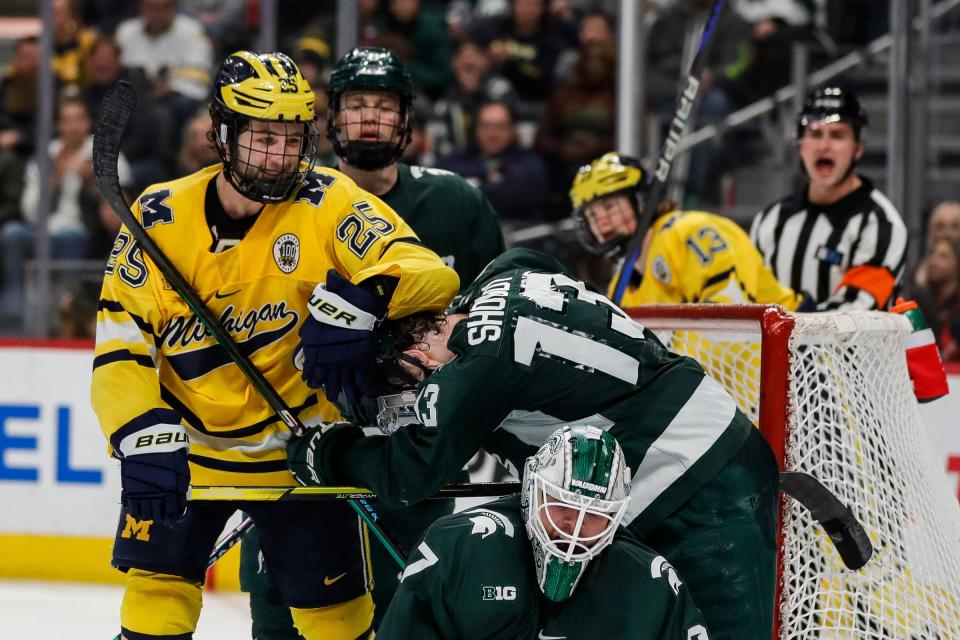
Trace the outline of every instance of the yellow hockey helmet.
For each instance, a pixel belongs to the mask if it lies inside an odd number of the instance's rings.
[[[285,201],[302,185],[315,164],[319,146],[319,136],[314,108],[315,96],[309,84],[293,61],[283,53],[258,53],[238,51],[226,58],[215,77],[210,112],[214,127],[214,141],[224,168],[224,174],[230,184],[247,198],[264,203],[275,203]],[[289,130],[285,135],[300,138],[298,158],[293,163],[293,154],[254,148],[241,142],[241,134],[252,126],[251,121],[301,124],[294,130]],[[296,166],[278,175],[274,169],[257,165],[257,159],[268,155],[275,158],[286,156],[284,163]]]
[[[615,152],[608,152],[587,165],[581,167],[574,178],[569,194],[573,207],[572,216],[576,224],[577,234],[581,243],[588,251],[609,258],[619,257],[629,240],[628,236],[620,237],[604,242],[598,241],[591,231],[585,213],[585,207],[600,198],[621,194],[629,197],[637,214],[641,210],[646,174],[640,162],[635,158]]]
[[[309,84],[293,61],[283,53],[266,53],[258,54],[247,51],[239,51],[227,57],[214,80],[214,102],[233,113],[248,118],[267,121],[295,121],[308,122],[314,119],[315,95]]]
[[[644,174],[639,162],[634,158],[614,152],[609,152],[587,165],[582,166],[577,172],[569,193],[574,208],[578,209],[602,197],[637,189],[641,186]]]

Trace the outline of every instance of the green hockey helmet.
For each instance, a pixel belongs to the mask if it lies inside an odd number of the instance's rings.
[[[387,166],[399,159],[412,137],[413,100],[414,90],[411,78],[400,59],[388,49],[373,47],[364,47],[351,50],[339,60],[332,71],[327,90],[328,106],[328,119],[327,134],[337,155],[349,164],[363,170],[376,170]],[[395,124],[383,132],[378,119],[377,140],[351,139],[342,122],[338,125],[338,116],[344,111],[340,100],[346,93],[363,91],[382,92],[395,95],[399,98],[399,113]],[[359,113],[356,118],[359,123]]]
[[[626,514],[630,495],[630,473],[619,445],[612,435],[595,427],[575,427],[565,426],[554,432],[537,453],[526,460],[521,487],[521,508],[533,549],[534,563],[539,586],[547,598],[553,601],[562,601],[570,597],[589,563],[609,545]]]

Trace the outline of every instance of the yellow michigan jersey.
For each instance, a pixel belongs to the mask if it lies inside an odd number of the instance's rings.
[[[150,186],[132,207],[145,229],[262,373],[306,425],[337,418],[337,408],[303,382],[296,357],[299,326],[306,316],[306,303],[317,283],[325,281],[331,267],[356,284],[377,274],[400,278],[387,310],[390,317],[401,317],[420,310],[444,310],[459,287],[457,274],[420,243],[408,225],[382,201],[357,187],[349,177],[330,169],[312,172],[294,197],[282,203],[265,206],[240,243],[220,253],[211,253],[212,236],[203,211],[207,186],[222,168],[218,164],[176,181]],[[119,449],[125,438],[149,428],[182,423],[189,439],[189,460],[194,485],[294,485],[285,463],[286,428],[124,228],[110,255],[101,296],[92,387],[92,404],[112,449]]]
[[[710,213],[697,211],[675,211],[658,218],[654,223],[642,281],[634,279],[628,286],[620,303],[624,308],[654,303],[765,303],[780,304],[790,311],[797,309],[802,297],[779,283],[743,229],[730,219]],[[608,289],[611,297],[616,287],[616,277]]]

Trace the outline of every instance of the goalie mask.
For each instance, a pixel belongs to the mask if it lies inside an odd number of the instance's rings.
[[[521,492],[521,506],[528,536],[531,541],[538,584],[546,597],[553,601],[562,601],[570,597],[589,563],[609,545],[623,520],[629,503],[630,471],[626,465],[620,446],[610,434],[594,427],[564,427],[553,433],[534,456],[527,459],[523,474]]]
[[[241,50],[227,57],[215,77],[210,112],[213,123],[215,147],[224,166],[224,175],[235,189],[250,200],[266,203],[277,203],[288,199],[302,183],[315,163],[319,139],[314,110],[315,95],[294,62],[283,53],[256,53]]]
[[[333,69],[327,91],[328,103],[327,135],[337,156],[358,169],[370,171],[386,167],[399,159],[412,137],[412,121],[413,83],[399,58],[388,49],[366,47],[354,49],[343,56]]]
[[[643,203],[645,172],[637,159],[613,151],[580,168],[574,179],[569,194],[573,208],[572,214],[580,243],[589,251],[609,259],[620,258],[634,232],[626,229],[635,229]],[[626,196],[630,211],[623,210],[623,201],[611,197],[619,195]],[[632,216],[633,220],[623,220]],[[594,228],[590,228],[592,218]]]

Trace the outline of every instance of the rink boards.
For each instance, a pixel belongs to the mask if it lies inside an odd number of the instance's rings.
[[[122,574],[109,566],[110,550],[118,519],[120,488],[119,463],[107,457],[107,446],[90,405],[90,383],[92,363],[92,344],[76,343],[53,346],[49,343],[2,341],[0,345],[0,577],[32,578],[115,583],[122,581]],[[221,560],[212,578],[217,588],[237,588],[237,559],[234,552]]]
[[[120,480],[118,463],[108,458],[106,444],[90,405],[89,392],[92,361],[92,345],[0,341],[0,577],[12,577],[118,583],[123,575],[109,567],[110,549],[119,511]],[[956,429],[956,416],[960,414],[960,368],[954,368],[950,375],[951,395],[920,407],[935,448],[941,455],[954,492],[960,497],[960,430]],[[219,588],[237,588],[235,551],[222,560],[212,578]]]

